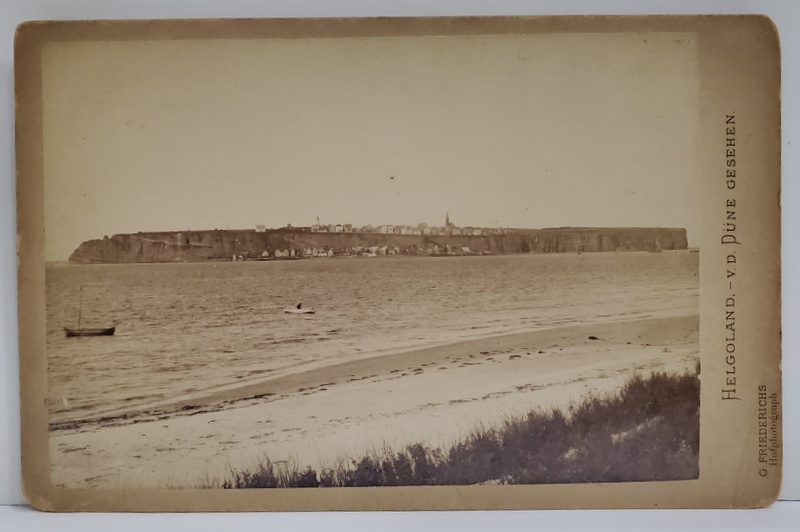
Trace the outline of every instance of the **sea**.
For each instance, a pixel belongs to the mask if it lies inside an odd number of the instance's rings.
[[[179,398],[206,395],[213,390],[254,383],[279,374],[362,358],[476,338],[580,324],[699,314],[699,253],[666,251],[658,253],[647,252],[426,257],[325,258],[285,261],[86,265],[48,264],[46,271],[48,402],[51,423],[83,421],[125,412],[149,409]],[[81,327],[117,327],[113,337],[66,338],[63,327],[77,327],[80,312]],[[283,309],[300,303],[317,311],[312,315],[286,314]]]

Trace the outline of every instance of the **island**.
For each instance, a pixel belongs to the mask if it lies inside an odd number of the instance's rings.
[[[308,258],[400,256],[450,256],[534,253],[573,253],[688,250],[687,231],[681,228],[641,227],[565,227],[536,229],[456,227],[449,219],[449,214],[443,227],[431,227],[425,224],[396,226],[391,225],[355,227],[347,224],[322,225],[316,224],[306,227],[287,226],[275,229],[258,226],[252,229],[226,229],[144,232],[107,236],[82,242],[69,258],[69,262],[79,264],[110,263],[194,262],[218,260],[287,260]]]

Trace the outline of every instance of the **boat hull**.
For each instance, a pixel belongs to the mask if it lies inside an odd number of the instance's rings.
[[[290,308],[286,308],[285,307],[284,312],[288,314],[315,314],[315,309],[304,309]]]
[[[112,336],[115,332],[115,327],[106,328],[84,329],[72,329],[64,327],[65,335],[68,337],[77,337],[100,336]]]

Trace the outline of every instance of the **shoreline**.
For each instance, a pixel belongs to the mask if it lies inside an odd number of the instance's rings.
[[[573,326],[497,336],[329,365],[207,395],[204,399],[142,416],[65,427],[50,433],[53,485],[70,487],[105,486],[119,487],[197,485],[201,477],[221,478],[232,470],[250,467],[263,458],[314,466],[380,446],[398,447],[421,440],[433,446],[444,445],[474,429],[534,409],[565,408],[588,395],[615,391],[632,372],[692,370],[699,357],[698,315]],[[197,463],[204,463],[202,475],[197,469]]]
[[[45,266],[86,266],[109,265],[139,265],[162,264],[245,263],[276,263],[311,260],[315,261],[359,259],[398,259],[429,258],[433,259],[452,258],[500,257],[517,256],[555,256],[596,255],[627,255],[648,254],[699,253],[699,247],[688,247],[683,249],[643,250],[639,249],[588,251],[538,252],[489,252],[422,254],[406,254],[402,253],[370,256],[366,255],[336,255],[328,257],[301,256],[289,257],[251,258],[232,260],[228,257],[216,257],[210,258],[140,261],[106,261],[84,262],[65,260],[51,260],[45,261]]]
[[[86,418],[67,419],[50,423],[50,431],[71,430],[87,426],[113,426],[173,415],[189,414],[209,408],[220,410],[242,401],[255,400],[271,401],[295,393],[327,386],[377,377],[380,372],[390,365],[393,371],[401,371],[402,364],[419,365],[453,358],[463,351],[482,351],[503,349],[527,343],[550,344],[559,339],[582,334],[592,336],[592,330],[604,329],[606,334],[615,334],[614,324],[623,329],[635,324],[647,329],[670,318],[659,317],[611,320],[596,323],[549,327],[530,331],[486,335],[458,342],[436,343],[430,346],[399,350],[392,350],[387,353],[360,357],[340,362],[313,362],[283,370],[279,370],[273,375],[251,379],[256,382],[245,383],[239,382],[219,386],[215,391],[198,394],[183,394],[167,399],[157,400],[127,408],[119,408]],[[534,345],[538,356],[543,349]]]

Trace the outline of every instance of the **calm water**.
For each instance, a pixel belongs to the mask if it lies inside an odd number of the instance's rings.
[[[48,265],[47,270],[47,316],[48,376],[51,422],[107,415],[120,408],[145,408],[178,396],[196,394],[318,364],[501,333],[507,333],[579,323],[694,314],[698,312],[698,253],[645,253],[425,258],[324,259],[284,262],[208,263],[130,265]],[[76,327],[82,285],[82,327],[118,326],[114,337],[65,338],[62,326]],[[287,315],[281,309],[299,302],[318,309],[314,316]]]

